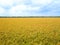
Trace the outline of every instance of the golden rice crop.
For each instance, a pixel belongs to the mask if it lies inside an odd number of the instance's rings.
[[[0,45],[60,45],[60,18],[0,18]]]

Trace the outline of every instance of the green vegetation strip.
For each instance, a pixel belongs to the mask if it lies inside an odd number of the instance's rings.
[[[60,18],[60,16],[0,16],[0,18]]]

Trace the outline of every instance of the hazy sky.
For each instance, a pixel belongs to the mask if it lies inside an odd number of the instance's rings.
[[[60,0],[0,0],[0,16],[60,16]]]

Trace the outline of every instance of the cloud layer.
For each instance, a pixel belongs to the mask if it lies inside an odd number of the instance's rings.
[[[60,0],[0,0],[0,16],[60,16]]]

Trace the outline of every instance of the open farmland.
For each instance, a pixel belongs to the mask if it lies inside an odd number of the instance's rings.
[[[0,45],[60,45],[60,18],[0,18]]]

